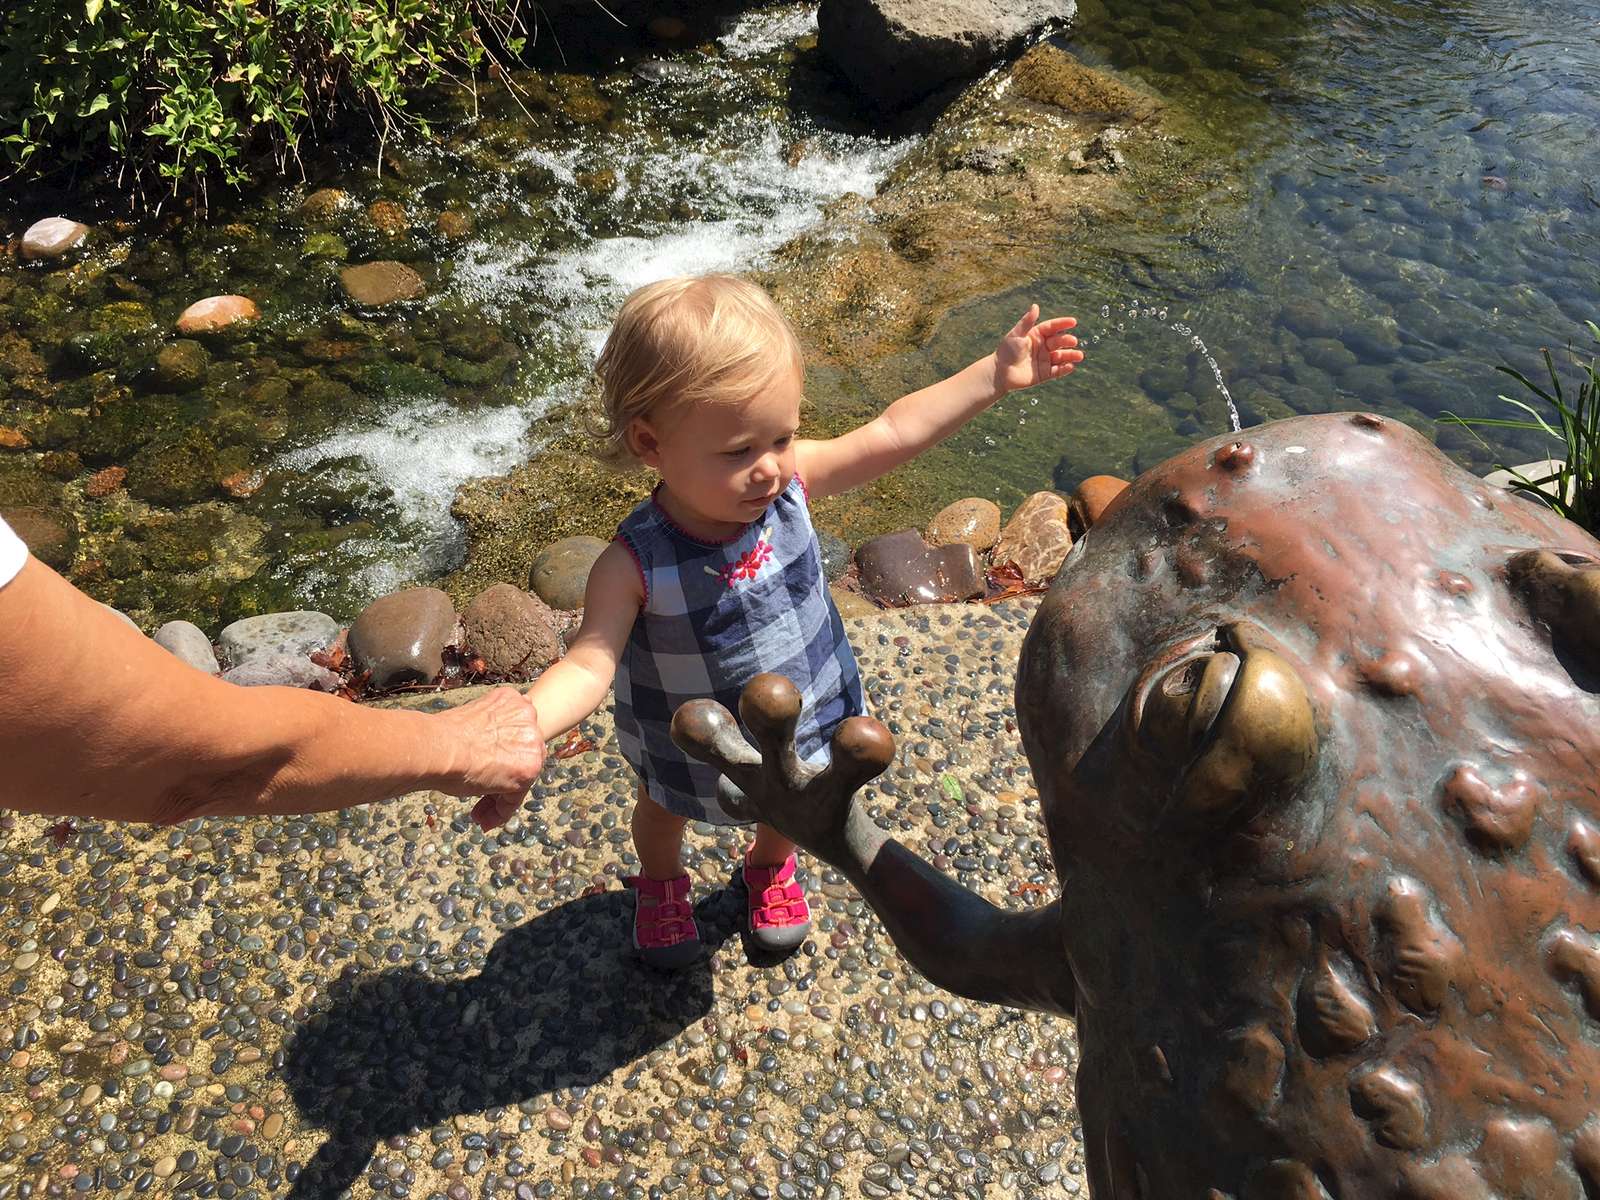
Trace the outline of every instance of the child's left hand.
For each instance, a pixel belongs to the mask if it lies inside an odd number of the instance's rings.
[[[1084,357],[1075,336],[1067,333],[1077,325],[1075,317],[1060,317],[1039,321],[1040,307],[1035,303],[1002,339],[995,352],[997,388],[1004,393],[1024,388],[1069,374]]]

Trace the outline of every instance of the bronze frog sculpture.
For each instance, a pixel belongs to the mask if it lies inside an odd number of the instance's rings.
[[[816,773],[795,760],[789,736],[799,701],[785,680],[759,676],[740,703],[758,754],[726,711],[706,702],[679,711],[679,743],[722,767],[750,816],[772,824],[845,873],[880,915],[903,953],[934,982],[968,997],[1075,1016],[1082,1050],[1078,1089],[1092,1194],[1100,1200],[1595,1200],[1600,1184],[1600,543],[1536,503],[1489,486],[1458,468],[1405,425],[1363,413],[1286,420],[1199,444],[1138,479],[1074,548],[1033,618],[1020,659],[1016,707],[1061,885],[1060,900],[1032,911],[1006,912],[959,887],[877,828],[850,796],[894,755],[889,732],[867,717],[840,726],[831,767]]]

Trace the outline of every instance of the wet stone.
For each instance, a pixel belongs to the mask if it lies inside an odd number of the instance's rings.
[[[320,612],[298,611],[243,618],[225,627],[219,637],[222,661],[230,667],[237,667],[257,657],[305,657],[328,648],[338,636],[340,626],[330,617]]]
[[[939,547],[929,547],[917,531],[908,529],[870,539],[859,548],[856,555],[864,590],[884,604],[930,603],[966,599],[982,593],[984,582],[972,546],[962,543]]]
[[[412,682],[431,682],[442,670],[444,649],[458,638],[458,618],[448,595],[436,588],[412,588],[385,596],[365,607],[351,627],[347,645],[359,669],[370,672],[370,687],[381,689]]]
[[[205,298],[190,305],[181,313],[176,325],[177,332],[188,335],[213,333],[241,323],[257,319],[261,315],[258,306],[247,297],[236,295],[220,295]]]
[[[168,622],[160,627],[153,636],[154,641],[185,663],[205,673],[215,675],[220,673],[220,666],[209,639],[199,628],[190,622],[180,620]]]
[[[62,217],[50,217],[35,222],[24,232],[21,243],[21,251],[23,258],[36,261],[59,259],[81,244],[87,237],[90,231],[87,225]]]
[[[589,572],[607,543],[596,537],[581,535],[559,540],[542,550],[535,558],[530,568],[529,587],[554,610],[574,610],[582,608]]]

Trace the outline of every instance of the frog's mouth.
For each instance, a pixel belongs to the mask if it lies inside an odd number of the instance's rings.
[[[1303,682],[1260,627],[1244,621],[1231,623],[1173,645],[1142,671],[1129,696],[1128,727],[1133,752],[1173,784],[1166,812],[1203,816],[1258,809],[1301,782],[1314,759],[1317,741],[1309,699]]]

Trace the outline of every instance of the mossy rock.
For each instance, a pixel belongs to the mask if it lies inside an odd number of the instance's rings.
[[[59,504],[62,494],[61,484],[40,471],[33,463],[6,459],[0,461],[0,506],[22,508],[50,509]]]
[[[37,507],[16,507],[0,504],[0,516],[26,545],[31,553],[42,562],[58,571],[65,570],[72,562],[77,544],[77,537],[71,515],[62,510]]]
[[[156,356],[154,367],[155,378],[167,389],[180,392],[194,389],[204,382],[211,359],[210,353],[200,342],[188,339],[178,339],[163,347]]]
[[[388,399],[406,398],[416,396],[437,395],[445,390],[444,380],[438,374],[410,364],[393,362],[368,364],[359,371],[357,386],[363,393]]]
[[[309,234],[302,244],[301,255],[303,259],[342,262],[349,257],[349,248],[343,239],[335,234],[327,232]]]
[[[1106,74],[1087,67],[1065,51],[1050,45],[1041,45],[1020,59],[1011,71],[1017,96],[1076,114],[1146,119],[1161,107],[1158,102]]]
[[[18,323],[24,327],[55,333],[71,313],[73,305],[67,298],[35,288],[19,288],[12,300],[12,308]]]
[[[451,512],[466,524],[469,549],[466,565],[440,584],[462,606],[491,583],[507,582],[526,587],[530,565],[539,549],[569,536],[586,535],[609,539],[621,519],[648,493],[654,477],[643,471],[624,473],[614,472],[587,454],[576,436],[569,436],[506,476],[468,482],[458,493]]]
[[[144,304],[133,301],[117,301],[102,306],[90,313],[89,326],[92,332],[114,334],[126,336],[154,332],[157,327],[153,315]]]
[[[75,436],[78,451],[86,462],[99,466],[112,462],[123,464],[136,451],[165,430],[174,429],[182,419],[177,403],[167,398],[143,398],[109,405],[87,421]]]
[[[216,489],[219,472],[216,448],[209,437],[195,426],[176,434],[164,437],[145,446],[129,462],[127,484],[130,494],[152,503],[173,506],[193,503],[213,493]]]
[[[485,362],[474,362],[446,356],[440,364],[444,377],[454,384],[469,387],[486,387],[498,381],[503,375],[508,364],[504,361],[492,360]]]

